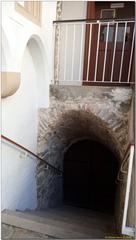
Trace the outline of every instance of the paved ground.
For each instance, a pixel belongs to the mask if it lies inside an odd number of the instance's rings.
[[[15,239],[16,240],[20,239],[21,240],[25,240],[29,239],[27,240],[33,239],[33,240],[37,239],[35,240],[42,239],[40,240],[49,239],[53,239],[53,238],[46,235],[23,229],[19,228],[4,224],[2,224],[1,229],[1,236],[2,240],[8,239],[11,240]]]

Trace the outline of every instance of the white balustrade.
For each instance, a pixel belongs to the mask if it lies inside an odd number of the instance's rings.
[[[60,41],[59,46],[59,59],[56,55],[55,64],[58,58],[59,63],[55,66],[58,66],[57,72],[59,72],[58,76],[58,82],[54,79],[54,83],[59,82],[59,84],[82,85],[83,83],[90,82],[90,84],[100,84],[98,85],[106,84],[110,85],[115,84],[126,85],[132,83],[131,76],[131,72],[133,61],[134,46],[135,36],[135,24],[134,20],[120,20],[116,21],[112,20],[108,21],[83,21],[85,20],[78,21],[63,21],[55,22],[54,25],[55,28],[61,25]],[[129,59],[127,59],[128,65],[126,62],[126,51]],[[120,51],[120,56],[118,57],[117,55]],[[103,54],[101,58],[100,57],[101,52]],[[123,76],[125,68],[125,77]],[[87,30],[88,32],[88,39],[87,36]],[[118,68],[118,74],[116,73]],[[84,77],[82,76],[84,71]],[[110,63],[109,60],[109,55],[110,57]]]

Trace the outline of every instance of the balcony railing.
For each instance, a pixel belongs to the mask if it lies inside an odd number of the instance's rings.
[[[55,46],[54,55],[54,84],[87,85],[127,85],[134,84],[134,61],[135,27],[135,23],[133,19],[115,19],[113,20],[74,20],[54,21]]]

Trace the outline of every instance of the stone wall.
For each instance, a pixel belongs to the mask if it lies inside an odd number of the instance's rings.
[[[110,148],[114,153],[120,162],[127,146],[128,140],[129,113],[132,95],[132,90],[129,88],[110,87],[70,86],[50,86],[50,107],[47,109],[39,109],[39,121],[38,144],[38,151],[39,155],[45,158],[49,162],[55,166],[63,169],[63,155],[70,145],[80,139],[92,139],[101,142]],[[38,196],[39,208],[54,206],[62,204],[62,184],[63,186],[62,178],[50,173],[49,169],[44,170],[41,164],[39,164],[37,172]],[[120,201],[121,205],[119,203],[118,206],[122,206],[123,202]],[[122,191],[123,185],[120,191]]]
[[[127,143],[128,135],[128,131],[129,111],[131,102],[132,92],[131,88],[107,87],[103,87],[69,86],[51,86],[50,91],[50,107],[47,109],[39,109],[39,122],[38,145],[38,153],[45,151],[45,147],[48,141],[52,141],[52,138],[58,138],[56,131],[60,124],[62,128],[63,123],[67,125],[65,116],[71,118],[70,110],[74,112],[71,114],[75,116],[74,111],[78,112],[77,115],[82,112],[87,116],[91,115],[90,120],[95,122],[95,120],[100,121],[99,125],[105,125],[105,130],[110,132],[111,136],[115,138],[117,142],[118,147],[122,153],[125,151]],[[97,127],[95,130],[97,131]],[[62,126],[61,124],[62,120]]]

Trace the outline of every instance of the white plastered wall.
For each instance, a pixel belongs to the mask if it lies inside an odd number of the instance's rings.
[[[74,35],[74,24],[69,24],[68,26],[67,39],[67,44],[65,47],[66,28],[66,24],[61,24],[61,29],[60,58],[60,70],[59,79],[65,84],[78,84],[80,85],[82,84],[83,66],[84,55],[84,51],[85,31],[85,23],[82,30],[82,26],[83,24],[79,23],[80,24],[76,24],[75,31],[75,48],[73,66],[74,64],[73,71],[73,80],[72,77],[72,58],[74,42],[73,43]],[[86,12],[87,2],[85,1],[63,1],[62,8],[62,18],[60,19],[64,20],[85,19],[86,17]],[[64,68],[65,58],[65,53],[66,55],[66,73],[63,72],[65,72]],[[83,35],[83,39],[81,39],[82,33]],[[81,63],[80,61],[81,58]],[[64,80],[65,77],[65,82]]]
[[[2,204],[1,206],[2,210],[7,209],[16,210],[35,209],[37,206],[37,201],[36,180],[35,176],[36,170],[36,159],[29,157],[31,156],[26,156],[24,152],[23,151],[19,151],[15,148],[11,148],[10,144],[3,142],[2,145],[2,199]]]
[[[52,36],[52,22],[56,17],[56,1],[50,2],[42,2],[42,25],[40,28],[38,25],[34,24],[15,11],[15,2],[6,2],[2,2],[2,38],[3,42],[2,47],[2,71],[13,72],[21,72],[21,83],[19,88],[15,94],[2,100],[2,134],[22,145],[35,153],[37,152],[37,138],[38,116],[38,108],[47,108],[49,105],[49,85],[52,78],[52,51],[53,47],[52,45],[53,41]],[[37,205],[36,182],[35,174],[36,172],[36,159],[32,159],[30,156],[26,156],[22,153],[4,142],[2,142],[2,209],[8,208],[13,210],[29,208],[34,209]]]

